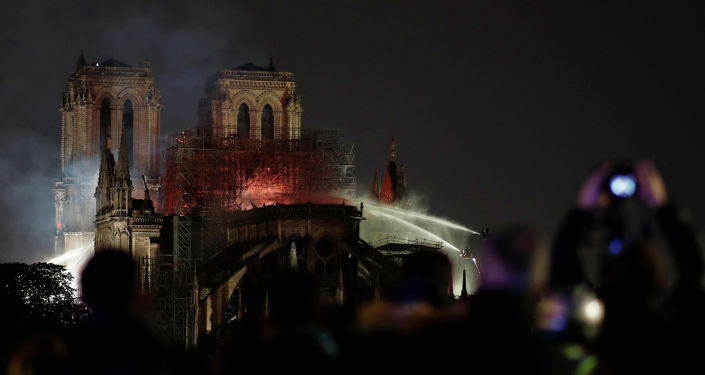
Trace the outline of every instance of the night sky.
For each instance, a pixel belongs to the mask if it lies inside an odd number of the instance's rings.
[[[702,135],[704,99],[703,26],[701,9],[648,7],[640,2],[618,5],[611,2],[492,2],[324,1],[306,5],[299,1],[206,2],[211,5],[197,9],[194,1],[15,1],[0,11],[0,114],[3,135],[0,141],[0,209],[5,219],[0,227],[0,261],[40,259],[52,252],[53,208],[50,186],[59,166],[60,103],[66,83],[82,48],[89,62],[113,58],[135,65],[149,59],[163,97],[162,130],[164,134],[195,125],[197,101],[210,74],[248,62],[265,65],[272,56],[277,69],[296,72],[299,93],[304,99],[304,128],[341,128],[342,139],[356,144],[358,192],[368,194],[375,167],[385,167],[390,137],[398,137],[397,158],[406,165],[408,187],[431,212],[476,228],[524,222],[536,230],[543,241],[549,241],[564,212],[570,207],[587,172],[598,161],[607,158],[651,158],[663,173],[670,195],[680,206],[688,208],[699,228],[705,226]]]

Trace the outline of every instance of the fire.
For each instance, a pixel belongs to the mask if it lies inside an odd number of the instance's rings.
[[[176,145],[168,150],[166,171],[161,181],[163,192],[159,210],[165,214],[181,214],[187,212],[199,212],[200,208],[211,210],[235,211],[280,203],[339,203],[343,201],[336,192],[345,178],[333,161],[334,152],[320,145],[281,141],[225,140],[211,149],[199,149],[185,143],[196,142],[194,136],[187,142],[183,131]]]

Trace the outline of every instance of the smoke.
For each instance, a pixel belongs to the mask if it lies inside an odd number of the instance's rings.
[[[18,260],[23,261],[36,261],[53,250],[54,210],[51,188],[51,182],[58,164],[58,158],[48,154],[38,135],[29,133],[23,136],[17,136],[14,142],[8,142],[6,138],[2,141],[3,154],[0,158],[0,174],[3,182],[2,193],[0,197],[0,211],[4,216],[3,225],[0,226],[0,236],[3,244],[0,253],[0,261]]]
[[[219,69],[250,61],[264,65],[272,54],[278,69],[296,71],[298,89],[305,101],[304,127],[339,126],[345,138],[356,144],[360,191],[368,190],[375,165],[386,158],[390,136],[403,137],[399,155],[408,167],[408,185],[434,199],[431,208],[467,222],[497,227],[510,221],[534,224],[545,239],[572,203],[586,171],[596,160],[616,156],[655,159],[662,171],[673,199],[697,213],[705,211],[701,174],[684,172],[683,166],[703,164],[705,157],[692,126],[702,121],[702,62],[698,54],[703,34],[695,7],[638,7],[614,5],[608,13],[599,5],[546,2],[523,7],[507,2],[445,2],[432,6],[419,2],[359,2],[209,1],[206,5],[191,1],[26,1],[7,2],[0,13],[1,101],[0,172],[3,178],[0,202],[7,224],[0,226],[0,261],[36,259],[39,253],[50,253],[51,244],[44,240],[53,230],[50,186],[59,158],[59,106],[62,92],[82,48],[88,61],[113,57],[135,66],[149,59],[163,97],[162,134],[195,125],[197,104],[206,77]],[[695,214],[696,226],[703,227],[703,218]]]
[[[198,98],[204,96],[204,84],[208,76],[220,69],[232,67],[250,61],[264,65],[270,56],[247,42],[253,16],[230,2],[220,1],[208,7],[197,7],[193,2],[179,1],[147,2],[128,0],[113,4],[88,1],[60,2],[49,3],[36,1],[17,2],[1,13],[0,50],[4,51],[0,67],[3,74],[3,95],[0,104],[3,133],[0,139],[0,172],[3,182],[0,192],[0,205],[6,222],[0,228],[3,244],[0,248],[0,261],[36,261],[45,259],[53,254],[54,215],[52,181],[60,178],[60,115],[57,109],[61,104],[63,91],[82,49],[89,63],[114,58],[131,65],[140,65],[146,60],[151,61],[157,88],[161,89],[163,102],[161,129],[163,135],[196,125]],[[162,148],[169,144],[166,139],[162,139]],[[92,173],[89,180],[96,180]]]
[[[465,269],[467,277],[467,287],[469,292],[475,291],[479,279],[478,270],[472,259],[461,256],[461,252],[465,250],[474,255],[481,249],[481,240],[478,232],[450,219],[438,217],[428,213],[429,209],[423,196],[411,193],[401,206],[388,206],[367,197],[357,197],[349,202],[363,202],[363,215],[365,219],[362,223],[360,233],[362,239],[373,243],[389,237],[395,237],[399,240],[413,241],[419,239],[442,243],[442,251],[447,255],[453,266],[453,291],[455,295],[459,295],[462,289],[462,274]]]

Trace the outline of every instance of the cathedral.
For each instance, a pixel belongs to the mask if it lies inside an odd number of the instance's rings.
[[[55,254],[91,245],[95,237],[95,206],[94,195],[99,161],[104,150],[102,146],[106,138],[119,139],[124,132],[127,165],[132,173],[129,177],[133,184],[142,182],[140,175],[144,175],[153,197],[157,194],[160,171],[159,145],[160,129],[161,95],[156,87],[150,64],[146,62],[141,66],[131,66],[114,59],[89,64],[81,52],[76,64],[76,68],[69,78],[59,111],[61,116],[61,176],[53,184],[56,223],[55,244]],[[136,194],[142,196],[141,190]]]
[[[96,240],[94,220],[96,173],[102,154],[104,162],[110,164],[102,143],[108,138],[115,140],[124,138],[125,156],[132,186],[142,186],[144,177],[147,187],[144,191],[156,203],[162,193],[160,186],[160,135],[161,95],[156,86],[150,63],[146,62],[139,66],[132,66],[114,59],[89,63],[81,52],[74,72],[70,75],[59,112],[61,116],[61,174],[53,186],[56,226],[54,242],[56,255],[68,250],[89,246]],[[207,80],[205,98],[200,100],[198,110],[199,116],[198,133],[212,139],[286,140],[299,138],[301,130],[302,100],[296,93],[295,77],[292,72],[277,72],[271,59],[269,65],[264,67],[249,63],[230,69],[222,70]],[[137,197],[146,198],[141,188],[133,192]],[[111,153],[116,156],[113,148],[109,147]]]
[[[342,143],[328,130],[301,129],[302,100],[297,94],[294,73],[277,71],[271,60],[266,68],[251,63],[220,71],[207,80],[205,98],[198,103],[198,125],[172,135],[161,166],[159,145],[161,100],[149,63],[134,67],[113,59],[89,64],[81,53],[74,73],[70,76],[61,107],[61,178],[54,183],[57,230],[55,238],[56,252],[89,247],[97,252],[109,249],[127,252],[138,262],[139,286],[153,295],[159,314],[159,325],[171,340],[189,347],[196,346],[200,336],[212,334],[245,314],[267,316],[270,302],[269,280],[279,272],[295,270],[308,273],[317,279],[319,298],[331,304],[358,304],[379,298],[398,276],[407,256],[420,251],[439,251],[442,243],[398,241],[397,237],[382,238],[375,246],[359,238],[364,206],[350,206],[343,197],[355,197],[354,153],[352,145]],[[396,169],[395,145],[392,141],[389,164],[380,191],[376,177],[373,198],[388,204],[400,204],[405,198],[404,168]]]

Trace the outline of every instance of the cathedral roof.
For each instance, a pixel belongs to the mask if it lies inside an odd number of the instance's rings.
[[[143,199],[131,198],[132,202],[132,207],[133,209],[142,211],[147,210],[151,210],[153,211],[154,209],[152,201],[147,199]]]
[[[270,58],[270,62],[269,67],[266,68],[252,63],[250,62],[247,63],[234,68],[233,70],[257,71],[275,71],[275,70]]]
[[[99,66],[112,67],[133,67],[129,65],[113,58],[109,59],[98,63]]]

